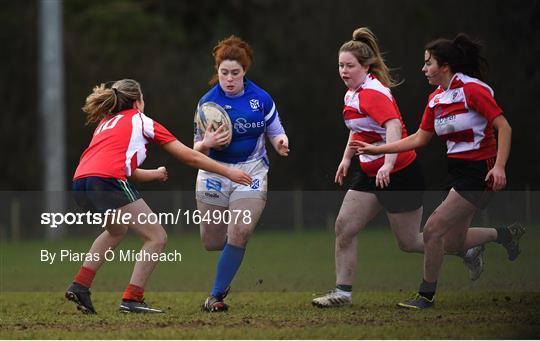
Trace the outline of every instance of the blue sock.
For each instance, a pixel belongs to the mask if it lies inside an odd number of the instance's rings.
[[[229,286],[241,264],[245,253],[245,249],[230,244],[226,244],[222,252],[218,262],[216,276],[214,286],[211,294],[215,297],[221,299],[221,297]]]

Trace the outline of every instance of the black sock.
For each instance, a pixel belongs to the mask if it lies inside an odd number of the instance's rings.
[[[352,285],[348,285],[338,284],[336,286],[337,289],[348,292],[352,292]]]
[[[424,280],[421,282],[418,293],[422,296],[430,300],[432,300],[435,294],[436,290],[437,282],[431,283]]]
[[[507,244],[512,238],[512,236],[510,232],[507,228],[503,227],[498,227],[500,228],[495,228],[497,232],[497,238],[495,241],[500,244]]]

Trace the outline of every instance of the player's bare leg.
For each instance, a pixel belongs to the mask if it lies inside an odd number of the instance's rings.
[[[99,235],[93,243],[87,254],[96,255],[90,258],[86,258],[81,268],[80,272],[89,273],[90,278],[86,278],[89,284],[96,273],[105,261],[105,252],[111,249],[115,249],[125,236],[127,230],[127,226],[115,224],[109,224],[105,227],[105,231]],[[77,309],[83,312],[83,313],[92,314],[96,313],[92,303],[90,289],[90,284],[82,285],[81,283],[73,282],[66,291],[65,297],[77,305]]]
[[[247,243],[255,228],[258,222],[266,203],[266,199],[252,198],[233,200],[228,207],[231,212],[231,221],[227,228],[227,243],[223,250],[218,263],[215,283],[211,295],[204,301],[203,308],[205,311],[212,312],[226,311],[228,307],[223,301],[229,290],[229,286],[237,271],[241,264]]]
[[[406,301],[398,303],[399,307],[419,309],[428,308],[434,305],[434,296],[436,291],[437,281],[443,261],[445,250],[445,240],[450,251],[462,250],[464,242],[466,238],[466,232],[477,208],[452,189],[445,200],[436,209],[431,215],[425,225],[423,234],[425,251],[424,252],[424,276],[418,292],[415,296]],[[454,231],[456,240],[444,239],[450,231]]]
[[[357,261],[357,256],[358,242],[357,235],[377,214],[382,209],[375,195],[371,193],[349,190],[346,194],[339,212],[335,225],[335,231],[336,235],[335,248],[336,282],[338,284],[352,285],[355,276],[355,272]]]
[[[452,241],[453,245],[449,245],[450,239],[445,243],[450,247],[450,251],[457,251],[463,249],[465,238],[462,237],[463,233],[469,225],[476,211],[476,207],[462,197],[452,189],[449,193],[447,197],[432,214],[426,223],[423,234],[425,247],[424,268],[424,279],[428,282],[436,282],[438,278],[444,255],[445,235],[455,229],[457,233],[454,237],[462,236],[456,241]]]
[[[208,251],[218,251],[222,250],[225,245],[227,241],[227,224],[223,223],[217,223],[205,221],[201,221],[200,226],[200,232],[201,240],[205,249]],[[197,203],[197,207],[203,216],[206,212],[210,212],[210,217],[212,212],[216,211],[220,211],[222,212],[228,209],[228,208],[216,205],[209,204],[198,200]],[[222,217],[225,215],[219,215]]]
[[[258,222],[266,204],[266,200],[255,198],[248,198],[244,199],[239,199],[230,203],[229,209],[231,212],[240,211],[236,224],[233,220],[228,226],[227,232],[228,236],[228,243],[240,247],[246,247],[247,243],[255,228]],[[244,219],[243,212],[250,212],[250,217],[249,222]],[[236,218],[235,214],[231,217]]]
[[[166,242],[166,234],[161,225],[156,225],[148,224],[142,225],[135,219],[139,213],[148,214],[152,212],[143,199],[139,200],[119,208],[118,212],[131,214],[132,219],[128,225],[108,224],[105,231],[96,238],[88,253],[98,256],[86,259],[83,265],[84,271],[92,271],[94,275],[105,261],[105,253],[110,250],[114,250],[124,238],[128,228],[132,228],[145,242],[142,249],[149,253],[161,252]],[[156,262],[148,261],[138,261],[135,266],[130,283],[129,288],[140,288],[141,297],[139,301],[132,302],[131,305],[137,305],[137,307],[129,307],[138,312],[162,312],[148,307],[142,302],[142,297],[143,289],[148,278],[154,269]],[[78,309],[86,313],[95,313],[90,297],[90,292],[88,288],[78,283],[74,283],[66,290],[66,297],[77,304]]]
[[[463,261],[469,272],[469,278],[473,281],[477,280],[483,272],[484,264],[483,256],[484,248],[484,244],[497,240],[497,230],[493,228],[473,227],[469,228],[465,225],[460,229],[456,228],[449,231],[445,236],[445,253],[459,256]],[[394,214],[388,213],[387,215],[398,245],[401,250],[405,252],[411,252],[424,253],[423,233],[419,232],[421,221],[422,209],[416,211]]]
[[[357,255],[358,244],[357,235],[364,228],[368,222],[372,220],[382,208],[374,194],[360,191],[349,190],[346,194],[339,212],[335,225],[336,238],[335,245],[336,287],[327,294],[312,300],[312,304],[318,307],[336,307],[345,305],[351,303],[352,284],[356,273]]]
[[[463,250],[467,250],[480,245],[483,245],[490,242],[494,242],[497,238],[497,232],[495,228],[476,227],[472,227],[467,230],[466,234],[466,238],[463,245]]]
[[[160,224],[142,223],[138,220],[139,216],[143,216],[147,217],[153,213],[143,199],[140,199],[121,208],[122,214],[127,213],[131,213],[131,219],[128,226],[143,240],[142,252],[149,254],[161,253],[167,242],[167,235],[164,229]],[[120,311],[127,313],[131,312],[140,313],[163,313],[163,310],[151,308],[146,305],[143,300],[144,288],[158,261],[146,260],[136,261],[129,285],[124,293],[122,302],[120,306]]]
[[[386,213],[392,230],[395,236],[398,247],[405,252],[412,252],[423,253],[424,249],[423,234],[420,232],[422,219],[423,207],[421,207],[416,210],[402,213]]]
[[[105,252],[109,250],[109,249],[114,250],[124,238],[128,229],[127,225],[110,224],[105,227],[106,230],[97,237],[93,243],[88,253],[100,256],[90,259],[86,259],[83,264],[84,267],[91,269],[96,272],[102,265],[105,261]]]
[[[140,199],[122,208],[122,213],[132,213],[132,220],[129,226],[144,242],[140,250],[150,254],[161,252],[165,246],[167,241],[167,234],[163,227],[159,224],[152,224],[148,223],[142,224],[137,221],[137,215],[141,214],[147,217],[153,213],[143,199]],[[148,279],[156,266],[157,262],[153,261],[139,261],[135,264],[130,283],[143,287],[144,287]]]
[[[422,217],[422,207],[418,210],[409,212],[393,214],[389,212],[387,215],[398,246],[403,252],[413,252],[424,253],[424,248],[423,233],[419,231]],[[468,251],[470,249],[496,240],[497,236],[497,232],[495,228],[474,227],[469,228],[463,225],[467,229],[454,229],[449,231],[445,238],[445,252],[451,254],[455,254]],[[459,249],[457,249],[455,240],[459,240]],[[466,238],[462,241],[463,236]]]

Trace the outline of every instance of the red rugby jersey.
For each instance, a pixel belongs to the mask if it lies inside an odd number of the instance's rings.
[[[398,108],[389,88],[386,87],[372,75],[368,74],[365,80],[358,90],[354,91],[347,91],[344,101],[343,115],[346,125],[353,133],[352,138],[372,144],[379,145],[386,143],[386,130],[383,125],[387,121],[393,119],[399,119],[402,126],[402,139],[408,136]],[[377,155],[360,155],[359,159],[361,167],[366,174],[370,176],[376,176],[379,169],[384,163],[384,154]],[[415,151],[406,151],[408,152],[399,153],[392,172],[396,172],[408,166],[416,157]]]
[[[153,142],[161,145],[177,139],[168,130],[136,109],[128,109],[101,121],[95,130],[89,146],[83,153],[73,179],[95,176],[126,180],[136,168],[142,164],[146,157],[146,144]]]
[[[484,160],[496,156],[497,148],[492,123],[495,118],[502,114],[502,110],[496,103],[493,90],[486,84],[475,78],[457,72],[451,81],[448,89],[443,90],[440,86],[429,96],[429,100],[424,112],[420,128],[429,131],[434,132],[447,143],[447,157],[471,160]]]

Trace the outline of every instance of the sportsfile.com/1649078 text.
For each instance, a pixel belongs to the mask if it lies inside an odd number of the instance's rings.
[[[250,224],[252,219],[250,210],[209,210],[204,213],[198,210],[187,210],[179,209],[175,212],[141,213],[135,215],[129,212],[124,212],[120,209],[110,209],[103,213],[95,212],[69,212],[65,213],[53,212],[43,212],[41,215],[41,225],[45,225],[51,228],[56,228],[63,225],[97,225],[104,227],[110,224],[121,224],[125,225],[134,224],[160,224],[164,225],[171,224],[199,224],[203,222],[214,224],[223,224],[236,223]]]

